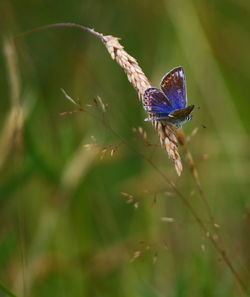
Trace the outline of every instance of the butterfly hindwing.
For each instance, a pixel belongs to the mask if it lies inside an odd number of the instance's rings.
[[[157,114],[167,114],[174,110],[174,109],[171,103],[165,95],[159,89],[155,88],[148,88],[145,92],[144,94],[143,103],[145,110],[150,113]]]
[[[194,108],[194,105],[190,105],[186,107],[181,109],[176,110],[170,113],[172,114],[168,115],[171,117],[178,118],[180,119],[185,118],[191,113]]]
[[[184,72],[182,67],[176,67],[164,76],[161,82],[161,88],[166,97],[168,98],[174,108],[174,109],[178,109],[185,108],[187,103],[186,94],[186,88],[185,77]]]

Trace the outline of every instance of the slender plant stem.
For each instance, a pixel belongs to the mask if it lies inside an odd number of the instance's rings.
[[[31,30],[27,31],[24,32],[15,36],[15,38],[23,37],[24,36],[37,32],[47,30],[52,28],[63,27],[71,27],[78,28],[82,30],[90,33],[101,39],[104,43],[103,35],[104,37],[104,35],[100,33],[95,31],[95,30],[79,24],[73,23],[53,23],[55,24],[51,24],[35,28]]]
[[[236,279],[245,292],[247,293],[247,288],[239,276],[237,272],[230,261],[225,248],[224,248],[220,245],[224,245],[224,243],[221,234],[218,229],[210,206],[207,199],[202,187],[199,177],[197,168],[194,161],[191,153],[188,149],[183,131],[180,132],[178,139],[181,140],[180,143],[185,154],[188,162],[188,166],[190,170],[189,170],[198,189],[199,194],[204,205],[208,213],[209,219],[212,226],[213,231],[217,237],[217,240],[210,236],[210,239],[212,243],[220,254],[224,261],[226,263]],[[219,246],[218,240],[220,240],[220,244]]]

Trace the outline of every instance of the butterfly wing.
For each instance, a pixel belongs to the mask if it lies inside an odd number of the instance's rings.
[[[169,116],[177,119],[182,119],[187,117],[191,113],[194,108],[194,105],[190,105],[186,107],[181,109],[176,110],[172,112],[171,113]]]
[[[149,88],[145,91],[143,101],[143,105],[146,111],[153,114],[168,114],[172,111],[174,110],[174,109],[171,103],[165,95],[159,89],[155,88]]]
[[[185,108],[187,103],[186,92],[186,85],[184,71],[182,67],[176,67],[164,76],[161,82],[161,88],[166,97],[168,98],[174,108],[174,109],[178,109]]]

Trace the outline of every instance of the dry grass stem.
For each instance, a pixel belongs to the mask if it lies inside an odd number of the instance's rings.
[[[8,75],[8,80],[10,88],[10,109],[6,117],[2,130],[0,134],[0,169],[4,166],[13,148],[16,146],[18,147],[22,142],[22,131],[24,119],[24,111],[20,104],[20,83],[17,58],[15,47],[12,39],[8,38],[3,38],[3,51],[7,69]]]

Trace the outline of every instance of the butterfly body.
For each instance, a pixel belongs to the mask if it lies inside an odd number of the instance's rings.
[[[144,95],[143,104],[146,111],[150,114],[150,118],[144,119],[147,121],[160,121],[168,123],[173,125],[179,128],[186,122],[192,119],[191,113],[194,107],[194,105],[187,106],[186,85],[184,72],[182,67],[176,67],[164,76],[161,82],[161,90],[154,88],[149,88],[145,91]]]

